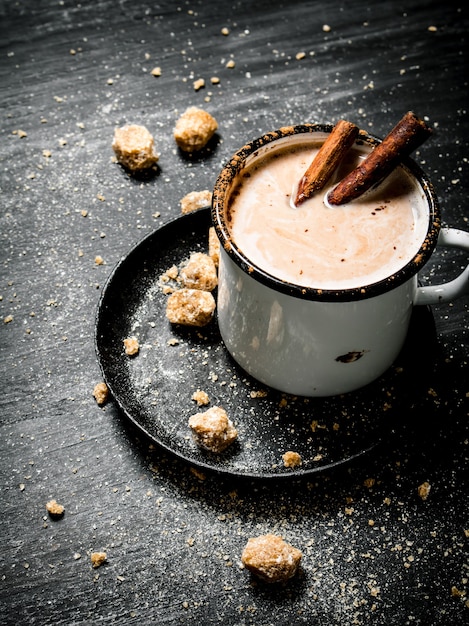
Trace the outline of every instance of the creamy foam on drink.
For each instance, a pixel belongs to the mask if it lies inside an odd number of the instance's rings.
[[[423,193],[403,167],[399,167],[376,189],[346,205],[327,208],[323,201],[326,189],[307,200],[297,208],[290,207],[290,199],[298,183],[317,152],[318,146],[299,145],[263,156],[243,170],[231,192],[226,216],[232,238],[238,247],[252,263],[275,277],[300,285],[323,289],[339,289],[360,287],[387,278],[405,265],[418,251],[426,235],[427,221]],[[328,187],[333,186],[364,157],[364,149],[353,148]]]

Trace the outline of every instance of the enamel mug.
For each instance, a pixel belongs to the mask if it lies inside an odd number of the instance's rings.
[[[212,220],[221,245],[217,310],[219,329],[228,352],[243,369],[262,383],[289,394],[307,396],[330,396],[350,392],[366,385],[381,376],[392,364],[402,348],[406,338],[413,307],[451,301],[469,292],[469,266],[455,279],[448,283],[419,287],[418,273],[429,260],[436,246],[449,246],[469,251],[469,233],[451,228],[440,229],[440,211],[436,195],[428,178],[411,159],[405,159],[401,165],[411,177],[424,199],[421,219],[425,219],[425,234],[417,253],[396,272],[379,281],[351,288],[327,289],[305,286],[281,279],[257,266],[243,253],[243,241],[235,241],[230,231],[227,216],[232,190],[246,168],[274,151],[283,151],[296,144],[323,142],[332,129],[329,125],[306,124],[298,126],[285,127],[256,139],[236,152],[220,173],[213,192]],[[381,140],[361,131],[357,142],[374,147]]]

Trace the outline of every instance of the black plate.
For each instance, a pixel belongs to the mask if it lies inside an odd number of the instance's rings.
[[[172,326],[165,317],[166,296],[161,287],[161,275],[173,265],[180,265],[193,251],[206,251],[211,212],[207,208],[178,218],[166,224],[145,238],[116,266],[103,291],[98,310],[96,328],[96,349],[103,376],[115,400],[126,416],[154,442],[183,459],[200,468],[240,476],[263,478],[312,474],[352,460],[372,449],[394,429],[402,415],[408,416],[417,394],[415,372],[422,372],[421,346],[428,342],[428,331],[433,319],[427,308],[416,308],[406,345],[395,365],[379,380],[356,392],[329,398],[305,398],[286,395],[260,384],[237,366],[225,349],[220,337],[216,320],[203,329]],[[211,401],[209,406],[219,405],[225,408],[238,429],[238,440],[227,450],[219,455],[203,451],[192,440],[188,425],[189,416],[209,407],[198,407],[191,397],[197,389],[207,391]],[[289,469],[283,466],[282,455],[289,450],[297,451],[304,461],[300,467]],[[122,340],[130,336],[137,336],[141,351],[134,357],[125,356]]]

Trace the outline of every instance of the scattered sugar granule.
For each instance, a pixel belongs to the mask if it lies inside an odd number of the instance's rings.
[[[125,351],[126,355],[131,356],[136,355],[139,351],[139,344],[137,338],[133,337],[130,337],[123,340],[124,346]]]
[[[107,402],[109,395],[109,390],[105,382],[101,382],[96,384],[93,390],[93,395],[98,405],[103,405]]]

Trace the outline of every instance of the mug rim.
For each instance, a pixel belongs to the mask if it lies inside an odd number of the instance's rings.
[[[398,287],[414,276],[427,262],[436,246],[441,224],[440,207],[433,185],[423,170],[410,158],[403,159],[401,163],[418,182],[424,194],[429,210],[429,217],[426,235],[419,249],[407,263],[395,273],[379,281],[357,287],[336,289],[325,289],[300,285],[277,277],[264,270],[249,260],[232,238],[226,223],[224,211],[224,199],[232,181],[244,166],[247,158],[263,147],[278,140],[291,135],[319,133],[331,133],[334,124],[306,123],[298,125],[286,126],[264,134],[241,147],[223,167],[216,181],[212,196],[211,219],[222,248],[242,271],[256,280],[276,291],[306,300],[329,301],[354,301],[374,297]],[[380,138],[365,131],[360,130],[354,145],[366,144],[374,146],[382,142]]]

